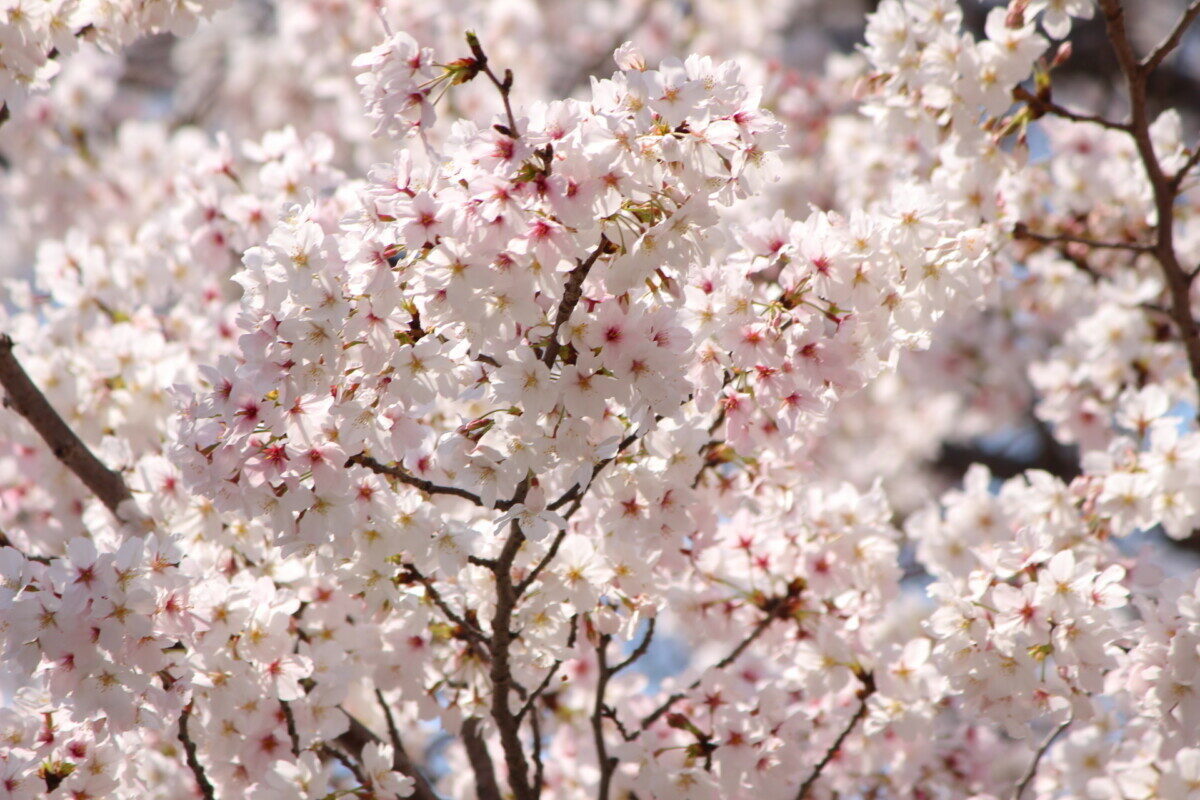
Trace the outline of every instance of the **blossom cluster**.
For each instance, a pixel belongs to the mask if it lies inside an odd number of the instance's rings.
[[[224,0],[127,0],[115,2],[90,2],[86,0],[13,0],[3,5],[3,23],[0,27],[0,47],[4,52],[0,65],[0,107],[22,103],[30,91],[44,90],[59,70],[58,58],[68,56],[76,50],[81,39],[110,50],[118,48],[145,34],[159,32],[185,34],[194,28],[198,19],[209,16],[227,4]]]
[[[589,798],[1182,798],[1196,792],[1200,618],[1196,573],[1136,545],[1161,531],[1186,544],[1200,523],[1196,408],[1200,337],[1187,266],[1200,261],[1194,147],[1177,110],[1150,117],[1142,93],[1151,66],[1133,68],[1128,119],[1068,111],[1058,87],[1073,21],[1095,15],[1090,0],[1012,0],[970,31],[955,0],[884,0],[868,18],[860,51],[827,59],[822,75],[798,70],[794,43],[805,3],[464,2],[435,12],[413,1],[238,3],[226,14],[207,2],[14,3],[0,36],[1,268],[10,272],[0,323],[0,382],[11,397],[18,368],[50,411],[8,401],[0,421],[0,798]],[[981,444],[977,464],[946,481],[946,453],[1034,420],[1045,471]],[[177,74],[166,97],[139,83],[129,41],[171,30]],[[79,450],[89,450],[121,496],[97,491]],[[1113,40],[1120,40],[1118,0],[1099,0]]]

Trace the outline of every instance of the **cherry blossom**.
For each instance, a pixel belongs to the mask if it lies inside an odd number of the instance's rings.
[[[1196,793],[1200,756],[1188,734],[1200,727],[1200,580],[1180,551],[1200,527],[1200,325],[1194,297],[1198,152],[1188,114],[1156,99],[1154,72],[1185,43],[1195,3],[1146,51],[1119,0],[1014,0],[971,19],[955,0],[884,0],[863,22],[854,51],[801,64],[805,3],[478,2],[110,3],[11,1],[0,16],[0,263],[6,278],[0,329],[0,797],[551,798],[1184,798]],[[1072,89],[1070,36],[1098,16],[1123,76],[1121,118]],[[175,64],[161,89],[135,77],[141,38],[155,33]],[[1040,457],[1021,460],[1030,430]]]

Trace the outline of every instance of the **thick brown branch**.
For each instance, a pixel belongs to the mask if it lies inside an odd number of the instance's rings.
[[[533,791],[535,799],[541,797],[545,783],[545,770],[542,752],[542,739],[540,717],[536,712],[530,718],[530,724],[533,741],[534,781]]]
[[[382,740],[363,723],[344,709],[339,706],[339,708],[348,720],[348,729],[336,739],[336,743],[350,753],[357,755],[361,753],[363,748],[372,743],[383,744]]]
[[[122,477],[102,463],[75,434],[29,377],[13,353],[14,341],[6,334],[0,334],[0,382],[6,393],[4,405],[11,408],[27,420],[38,433],[59,461],[78,477],[93,494],[122,522],[134,521],[136,511],[131,495]],[[123,504],[127,504],[124,510],[119,510]]]
[[[1046,471],[1068,483],[1081,473],[1077,448],[1059,443],[1046,423],[1036,418],[1031,408],[1026,411],[1026,420],[1019,429],[1024,439],[1026,430],[1037,441],[1036,450],[1025,455],[1011,455],[1007,447],[984,446],[977,442],[956,443],[948,441],[942,443],[941,451],[932,466],[955,481],[960,480],[972,464],[980,463],[987,467],[994,477],[1004,480],[1033,469]]]
[[[502,800],[502,794],[497,781],[494,764],[480,729],[480,719],[470,718],[464,722],[462,730],[462,741],[475,777],[478,800]]]
[[[514,520],[510,527],[510,533],[499,556],[494,572],[496,581],[496,607],[492,620],[492,635],[490,645],[492,658],[490,674],[493,692],[491,712],[498,729],[508,775],[509,785],[516,800],[534,800],[523,747],[520,737],[520,722],[508,704],[514,685],[510,669],[510,649],[513,638],[511,627],[513,615],[518,598],[512,575],[512,566],[525,537],[518,522]],[[523,481],[513,499],[514,503],[523,501],[529,486],[529,479]]]

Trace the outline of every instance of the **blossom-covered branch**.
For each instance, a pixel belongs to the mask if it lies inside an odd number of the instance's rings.
[[[0,384],[5,392],[4,405],[22,416],[37,432],[56,458],[82,481],[119,521],[130,522],[136,518],[136,507],[123,478],[100,461],[66,423],[30,378],[14,354],[14,342],[8,334],[0,334]]]

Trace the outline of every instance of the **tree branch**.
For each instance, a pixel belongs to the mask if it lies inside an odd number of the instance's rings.
[[[1014,790],[1013,800],[1020,800],[1023,793],[1035,776],[1040,762],[1043,756],[1057,739],[1072,723],[1073,719],[1070,717],[1054,730],[1043,742],[1036,751],[1032,760],[1024,775]]]
[[[597,800],[607,800],[610,792],[612,774],[616,767],[617,759],[609,756],[603,729],[603,722],[607,684],[614,673],[607,663],[607,649],[611,639],[610,635],[602,634],[596,646],[598,669],[598,678],[591,717],[591,724],[599,771],[599,783],[597,793]]]
[[[459,497],[470,501],[481,508],[488,508],[479,495],[456,487],[439,485],[412,475],[397,466],[386,465],[363,453],[359,453],[348,458],[344,466],[348,468],[353,465],[363,466],[378,474],[389,476],[431,495],[443,494]],[[498,500],[493,508],[505,510],[511,507],[512,501]]]
[[[511,70],[506,69],[503,80],[497,77],[488,64],[488,59],[480,44],[476,35],[472,32],[467,32],[466,39],[478,66],[500,93],[508,122],[508,128],[507,135],[514,140],[520,137],[515,118],[510,101],[510,95],[513,82],[513,76]]]
[[[281,700],[280,703],[283,713],[289,738],[291,752],[294,757],[299,757],[300,753],[299,739],[294,714],[288,701]]]
[[[492,658],[490,675],[493,688],[491,712],[498,729],[511,789],[517,800],[534,800],[527,770],[527,764],[519,733],[520,724],[509,705],[513,684],[510,668],[510,648],[513,637],[510,627],[518,597],[512,576],[512,565],[525,537],[518,522],[513,520],[510,527],[510,533],[499,556],[494,573],[496,580],[496,607],[492,620],[492,635],[490,647]],[[531,481],[525,479],[512,499],[514,503],[523,502]]]
[[[544,678],[528,697],[516,716],[519,724],[524,715],[533,710],[536,701],[546,690],[563,663],[563,659],[557,659],[549,670]],[[579,615],[575,614],[571,619],[570,633],[568,639],[568,648],[573,646],[578,627]]]
[[[745,650],[765,632],[776,619],[775,614],[781,604],[780,598],[775,598],[764,607],[765,615],[754,628],[729,654],[712,666],[708,670],[721,670],[736,661]],[[685,697],[687,692],[696,690],[703,683],[703,675],[688,686],[687,691],[674,693],[652,712],[641,720],[640,726],[641,730],[645,730],[660,718],[677,702]]]
[[[494,764],[485,742],[479,729],[480,719],[472,717],[464,722],[462,730],[462,741],[475,777],[478,800],[502,800],[502,795],[497,781]]]
[[[336,738],[335,742],[355,755],[360,753],[365,746],[372,743],[383,744],[382,740],[370,729],[363,723],[340,706],[337,708],[347,717],[349,728]]]
[[[432,579],[424,575],[417,569],[415,564],[405,563],[404,567],[424,588],[427,596],[446,618],[462,629],[467,635],[467,642],[482,661],[490,661],[491,657],[482,648],[487,645],[487,637],[479,628],[472,624],[461,614],[456,613],[434,585]]]
[[[656,625],[656,618],[651,617],[648,622],[646,631],[641,641],[634,650],[627,658],[612,667],[612,674],[615,675],[627,668],[644,656],[648,649],[653,637]]]
[[[361,786],[366,786],[368,782],[367,778],[362,771],[360,766],[346,753],[331,744],[325,743],[321,749],[326,755],[335,759],[352,774]]]
[[[1200,386],[1200,327],[1191,313],[1190,290],[1195,275],[1181,266],[1174,248],[1174,208],[1177,195],[1171,178],[1165,174],[1155,152],[1149,131],[1146,80],[1150,70],[1150,60],[1143,66],[1135,55],[1126,29],[1124,11],[1120,0],[1100,0],[1109,39],[1126,80],[1130,103],[1130,130],[1152,190],[1157,220],[1157,235],[1152,251],[1160,267],[1170,298],[1170,315],[1185,350],[1193,379]],[[1181,24],[1190,21],[1194,14],[1190,8]],[[1160,48],[1171,44],[1172,36]],[[1200,406],[1195,412],[1200,420]]]
[[[1200,0],[1193,0],[1177,22],[1174,28],[1158,46],[1139,64],[1140,71],[1147,75],[1154,71],[1176,48],[1179,44],[1185,31],[1200,14]]]
[[[0,334],[0,383],[6,392],[4,405],[13,409],[30,423],[60,462],[79,478],[92,493],[122,522],[133,522],[136,518],[136,508],[123,478],[100,461],[65,422],[29,377],[13,353],[14,341],[6,334]],[[123,513],[119,508],[128,503]]]
[[[544,788],[545,778],[545,771],[542,753],[542,741],[540,717],[535,713],[530,718],[530,723],[533,741],[534,780],[533,793],[535,798],[540,798]]]
[[[599,473],[609,464],[613,461],[631,444],[639,438],[638,434],[634,433],[628,435],[619,443],[617,451],[614,455],[599,462],[594,466],[586,487],[577,483],[557,499],[546,506],[550,510],[556,510],[569,502],[580,499]]]
[[[637,434],[629,434],[619,445],[616,453],[611,457],[603,460],[594,466],[586,486],[574,485],[560,497],[546,507],[550,510],[555,510],[569,502],[573,502],[572,507],[563,516],[568,522],[581,506],[583,498],[600,472],[611,463],[631,444],[639,438]],[[567,534],[567,529],[558,532],[546,553],[530,572],[517,586],[516,591],[518,600],[524,594],[542,572],[555,558]]]
[[[1140,253],[1150,253],[1154,251],[1154,246],[1140,243],[1113,241],[1102,241],[1063,233],[1055,234],[1042,234],[1031,231],[1025,224],[1019,222],[1013,228],[1013,238],[1020,240],[1028,240],[1048,244],[1073,243],[1096,249],[1114,249],[1130,251]]]
[[[1013,97],[1028,104],[1035,115],[1049,114],[1079,123],[1094,124],[1107,129],[1128,132],[1129,128],[1127,123],[1115,121],[1099,115],[1085,114],[1074,112],[1046,98],[1040,97],[1019,84],[1013,91]]]
[[[795,800],[804,800],[824,769],[837,754],[846,739],[855,727],[866,715],[868,698],[875,692],[876,686],[872,673],[863,673],[861,679],[864,685],[858,694],[859,705],[855,713],[836,739],[817,764],[812,773],[801,785]]]
[[[415,782],[414,791],[410,796],[419,800],[438,800],[437,795],[420,769],[412,760],[404,746],[390,706],[380,689],[376,688],[375,693],[376,698],[384,713],[389,735],[393,749],[393,769],[411,778]]]
[[[590,270],[610,242],[602,233],[600,241],[587,259],[578,262],[568,275],[563,294],[557,309],[553,326],[543,357],[543,362],[547,368],[552,367],[558,352],[557,336],[562,326],[570,317],[582,296],[582,287]]]
[[[196,745],[190,737],[189,728],[189,723],[191,711],[190,701],[182,710],[178,725],[178,738],[184,747],[186,762],[198,786],[204,800],[215,800],[215,790],[208,778],[203,765],[199,762]]]
[[[31,555],[26,553],[15,545],[3,530],[0,530],[0,548],[4,547],[8,547],[17,551],[25,559],[47,565],[51,563],[51,558],[39,555]]]
[[[1171,179],[1171,186],[1174,192],[1178,193],[1187,175],[1200,161],[1200,142],[1197,142],[1185,162]]]

